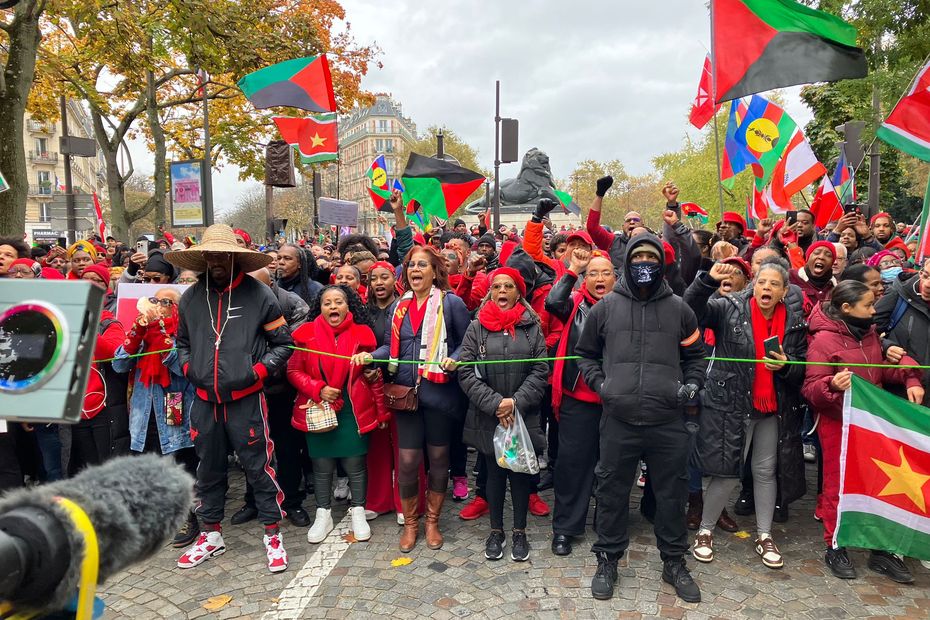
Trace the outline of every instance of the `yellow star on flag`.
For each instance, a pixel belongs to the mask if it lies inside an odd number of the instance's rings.
[[[311,147],[314,148],[318,146],[322,146],[326,143],[326,138],[320,137],[317,131],[314,136],[311,137],[312,142]]]
[[[884,496],[901,494],[905,495],[919,508],[921,512],[926,513],[926,506],[923,489],[924,485],[930,480],[930,475],[922,474],[913,470],[904,455],[903,446],[900,446],[899,453],[901,461],[899,465],[894,465],[872,458],[873,462],[889,477],[889,481],[877,495]]]

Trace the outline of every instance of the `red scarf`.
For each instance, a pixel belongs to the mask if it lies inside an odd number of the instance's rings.
[[[488,302],[484,303],[478,313],[478,319],[481,325],[491,332],[505,332],[509,334],[515,339],[515,327],[522,317],[526,309],[525,305],[518,302],[515,306],[505,311],[490,299]]]
[[[567,354],[569,330],[573,328],[575,316],[582,301],[586,301],[591,307],[599,301],[591,295],[584,283],[579,290],[575,290],[571,294],[573,305],[570,315],[564,324],[564,328],[556,350],[556,357],[565,357]],[[553,409],[557,418],[563,397],[563,379],[566,360],[557,360],[554,364],[552,383]],[[579,377],[579,381],[584,381],[583,377]]]
[[[754,297],[750,301],[750,308],[755,354],[757,360],[765,357],[764,346],[764,340],[773,336],[778,336],[779,343],[783,345],[787,315],[785,304],[780,302],[775,307],[774,313],[770,321],[764,317]],[[777,409],[777,398],[774,385],[774,372],[766,369],[763,363],[757,362],[755,366],[752,390],[753,404],[754,408],[762,413],[774,413]]]
[[[144,344],[144,351],[156,351],[174,348],[174,338],[177,332],[178,322],[176,307],[173,307],[173,314],[163,320],[164,328],[157,322],[150,323],[142,335],[141,339]],[[170,385],[171,378],[169,370],[163,363],[163,358],[169,353],[163,353],[158,355],[145,355],[138,358],[139,380],[145,386],[156,384],[166,388]]]
[[[335,327],[330,326],[323,315],[318,316],[313,322],[314,330],[314,338],[320,350],[327,353],[333,353],[343,356],[351,356],[360,344],[359,339],[345,333],[355,325],[353,315],[348,311],[342,323]],[[332,356],[311,354],[318,359],[318,363],[322,371],[322,377],[328,386],[343,389],[348,378],[350,367],[350,360]]]

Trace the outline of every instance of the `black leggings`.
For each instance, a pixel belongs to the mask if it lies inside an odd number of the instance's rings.
[[[486,499],[489,505],[490,513],[491,528],[495,530],[503,530],[503,513],[507,479],[510,478],[510,488],[513,507],[513,529],[522,530],[526,529],[529,500],[533,478],[531,474],[513,472],[498,465],[494,456],[485,454],[484,459],[487,472]]]
[[[350,507],[364,506],[366,502],[367,480],[366,455],[337,458],[324,457],[312,458],[314,487],[314,493],[318,508],[331,509],[332,485],[333,477],[336,471],[337,463],[341,464],[347,474],[351,493]]]

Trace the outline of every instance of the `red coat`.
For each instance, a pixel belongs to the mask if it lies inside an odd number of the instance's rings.
[[[884,357],[880,340],[874,326],[870,329],[861,342],[852,335],[844,322],[828,317],[819,304],[813,309],[809,319],[809,341],[807,361],[815,362],[883,363]],[[841,420],[844,392],[832,390],[830,383],[834,375],[843,370],[843,366],[807,366],[805,381],[802,387],[802,395],[810,404],[815,413],[821,414]],[[903,384],[909,387],[921,386],[920,371],[915,369],[902,369],[890,364],[882,367],[850,367],[853,373],[879,387],[888,384]],[[905,355],[899,364],[906,365],[917,365],[916,361]]]
[[[388,422],[391,414],[384,401],[383,390],[383,381],[380,375],[375,381],[368,382],[363,375],[364,366],[351,365],[347,382],[348,394],[360,433],[364,434],[376,429],[379,424]],[[295,350],[288,362],[287,379],[298,391],[292,415],[292,427],[307,433],[305,410],[298,408],[310,399],[319,402],[321,398],[321,390],[328,385],[323,377],[318,354]],[[373,331],[368,326],[355,324],[339,337],[351,338],[354,343],[352,354],[365,351],[372,352],[376,347]],[[326,352],[323,344],[316,340],[312,321],[301,326],[291,333],[297,347]],[[344,391],[347,386],[337,386]]]
[[[100,323],[109,322],[107,328],[98,336],[94,351],[93,359],[98,360],[113,358],[118,347],[122,344],[125,337],[125,333],[122,326],[111,312],[103,310],[100,317]],[[88,382],[83,403],[82,418],[91,419],[101,412],[105,404],[105,388],[102,374],[103,370],[98,363],[92,363],[88,378]]]

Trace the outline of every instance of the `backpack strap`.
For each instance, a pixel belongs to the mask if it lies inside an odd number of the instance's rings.
[[[886,332],[893,330],[903,317],[907,310],[908,305],[905,299],[899,295],[892,313],[890,317],[889,323],[886,329]]]

